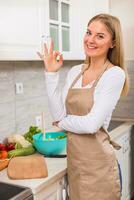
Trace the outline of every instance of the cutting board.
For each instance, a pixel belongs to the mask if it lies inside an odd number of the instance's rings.
[[[8,177],[12,179],[29,179],[40,178],[44,178],[48,176],[48,172],[46,162],[44,156],[40,155],[31,155],[29,156],[25,156],[15,157],[10,160],[7,170]]]

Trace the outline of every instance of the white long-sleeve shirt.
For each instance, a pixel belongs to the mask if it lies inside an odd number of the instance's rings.
[[[123,70],[119,67],[115,66],[105,71],[99,80],[96,87],[95,86],[94,99],[94,104],[92,108],[88,114],[83,116],[71,115],[66,115],[65,101],[68,91],[69,88],[71,84],[75,78],[80,72],[82,67],[82,64],[74,66],[70,69],[67,76],[65,85],[62,90],[59,87],[59,72],[45,72],[46,78],[46,85],[49,102],[50,108],[54,121],[59,121],[58,126],[63,129],[76,133],[88,133],[92,134],[99,130],[100,127],[104,127],[106,129],[108,128],[112,113],[120,97],[121,92],[125,81],[125,74]],[[82,75],[80,78],[75,84],[73,88],[91,88],[94,81],[86,86],[87,87],[82,87]]]

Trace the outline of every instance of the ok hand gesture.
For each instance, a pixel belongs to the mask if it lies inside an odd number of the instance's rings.
[[[48,50],[48,48],[45,42],[44,47],[44,54],[42,54],[39,52],[37,52],[37,53],[41,59],[42,60],[44,61],[45,68],[47,72],[57,72],[61,67],[63,63],[63,57],[60,53],[59,51],[55,51],[53,50],[54,48],[54,44],[52,40],[51,41],[50,46],[50,50]]]

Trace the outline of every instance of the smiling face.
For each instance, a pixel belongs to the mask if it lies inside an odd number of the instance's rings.
[[[91,22],[87,28],[87,31],[84,37],[84,49],[86,56],[91,57],[89,58],[102,57],[107,57],[107,55],[109,48],[113,48],[112,36],[111,35],[107,29],[105,24],[104,24],[100,21],[94,20],[96,21]]]

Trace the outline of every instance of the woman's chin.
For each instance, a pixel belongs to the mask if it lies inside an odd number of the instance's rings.
[[[89,57],[97,57],[97,54],[95,53],[87,53],[86,51],[86,56]]]

